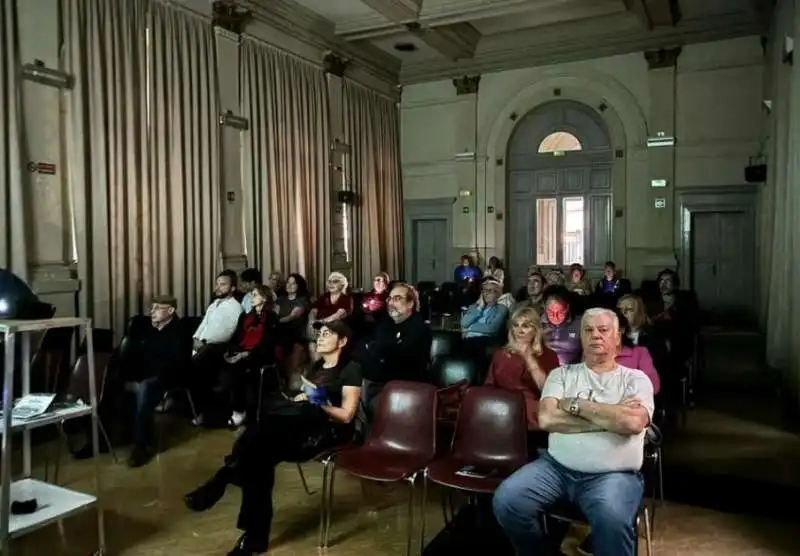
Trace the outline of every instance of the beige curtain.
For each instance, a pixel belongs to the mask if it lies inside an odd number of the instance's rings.
[[[345,79],[344,93],[345,142],[352,147],[347,174],[350,178],[358,203],[353,212],[353,261],[354,265],[353,282],[369,287],[375,274],[381,271],[387,272],[394,279],[402,277],[404,260],[403,205],[399,149],[399,115],[396,102]]]
[[[800,398],[800,286],[800,222],[795,211],[800,204],[800,64],[788,65],[783,62],[784,36],[800,36],[800,8],[791,0],[785,0],[778,3],[771,32],[772,51],[770,55],[771,90],[766,98],[773,98],[773,110],[768,134],[770,143],[768,183],[762,195],[762,237],[768,245],[765,262],[762,258],[761,286],[766,307],[767,357],[769,365],[782,371],[784,389],[796,403]]]
[[[0,11],[0,216],[2,235],[0,242],[0,268],[9,269],[23,279],[27,279],[26,223],[26,209],[24,201],[24,184],[27,173],[23,172],[21,147],[22,141],[20,93],[21,89],[17,26],[16,21],[16,0],[0,0],[2,4]]]
[[[147,155],[149,174],[143,184],[140,228],[142,247],[143,292],[146,300],[156,294],[172,294],[178,299],[180,313],[190,315],[202,315],[212,294],[216,274],[221,268],[221,219],[219,106],[214,32],[209,22],[193,15],[159,3],[153,3],[149,31],[150,51],[147,95],[149,99]]]
[[[245,215],[245,234],[248,262],[266,272],[277,268],[286,273],[298,272],[306,276],[312,289],[321,292],[330,264],[330,225],[331,202],[329,166],[329,127],[326,80],[322,70],[300,59],[248,38],[243,42],[241,54],[242,115],[250,121],[250,129],[245,135],[243,172]]]
[[[146,180],[144,158],[146,134],[146,23],[148,2],[144,0],[92,0],[63,0],[63,26],[65,41],[65,67],[75,78],[75,88],[68,93],[67,119],[68,172],[73,200],[79,271],[82,286],[80,294],[80,314],[94,317],[96,325],[121,331],[128,316],[142,310],[141,283],[141,244],[139,232],[142,183]]]

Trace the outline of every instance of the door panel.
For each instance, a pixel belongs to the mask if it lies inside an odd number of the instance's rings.
[[[413,279],[415,284],[421,281],[432,281],[439,283],[449,280],[449,270],[447,262],[449,258],[447,252],[447,221],[443,219],[426,219],[424,220],[414,220],[414,264]]]
[[[535,220],[535,206],[532,198],[526,198],[512,197],[509,209],[510,217],[509,240],[508,244],[509,252],[508,266],[512,288],[516,289],[525,284],[527,276],[527,270],[529,266],[534,264],[535,258],[534,248],[536,239],[534,226]]]
[[[752,215],[745,211],[694,212],[692,219],[692,280],[701,308],[712,320],[724,324],[731,321],[750,321],[755,318],[754,294],[755,282],[755,248],[754,241],[755,225]]]

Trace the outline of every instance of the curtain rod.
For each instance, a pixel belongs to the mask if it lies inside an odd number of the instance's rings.
[[[247,33],[243,33],[241,38],[248,40],[275,51],[313,66],[319,69],[324,69],[322,62],[315,61],[296,53],[255,36]]]
[[[210,14],[197,11],[189,7],[177,0],[153,0],[153,3],[159,3],[187,14],[204,20],[211,24],[212,18]]]

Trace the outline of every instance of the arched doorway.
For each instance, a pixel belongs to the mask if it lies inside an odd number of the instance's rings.
[[[590,269],[599,269],[611,258],[613,250],[612,227],[613,220],[612,171],[614,156],[607,126],[601,116],[588,106],[574,101],[564,100],[543,104],[525,115],[514,129],[507,146],[508,265],[514,289],[524,284],[528,267],[535,264],[545,268],[562,267],[578,262]]]

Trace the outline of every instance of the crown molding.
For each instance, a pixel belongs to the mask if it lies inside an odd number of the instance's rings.
[[[338,34],[351,40],[378,36],[404,30],[403,24],[415,21],[424,26],[428,27],[437,26],[517,14],[542,9],[542,0],[534,3],[529,0],[449,0],[438,3],[423,2],[418,17],[402,21],[391,22],[383,15],[377,14],[351,20],[337,25],[336,30]],[[563,5],[565,0],[544,0],[555,5]]]
[[[454,62],[431,60],[403,66],[400,76],[401,83],[408,84],[454,78],[466,74],[484,74],[523,68],[558,64],[645,51],[664,47],[715,41],[763,33],[763,25],[751,13],[735,13],[708,18],[682,21],[678,26],[647,31],[624,14],[608,16],[599,20],[571,22],[553,26],[539,33],[532,33],[528,30],[484,38],[474,59]]]
[[[353,44],[335,35],[335,27],[333,23],[297,3],[286,0],[239,0],[240,4],[252,10],[254,19],[292,36],[324,52],[331,51],[349,60],[353,64],[374,77],[393,84],[397,84],[401,63],[399,59],[377,48],[364,48]]]

